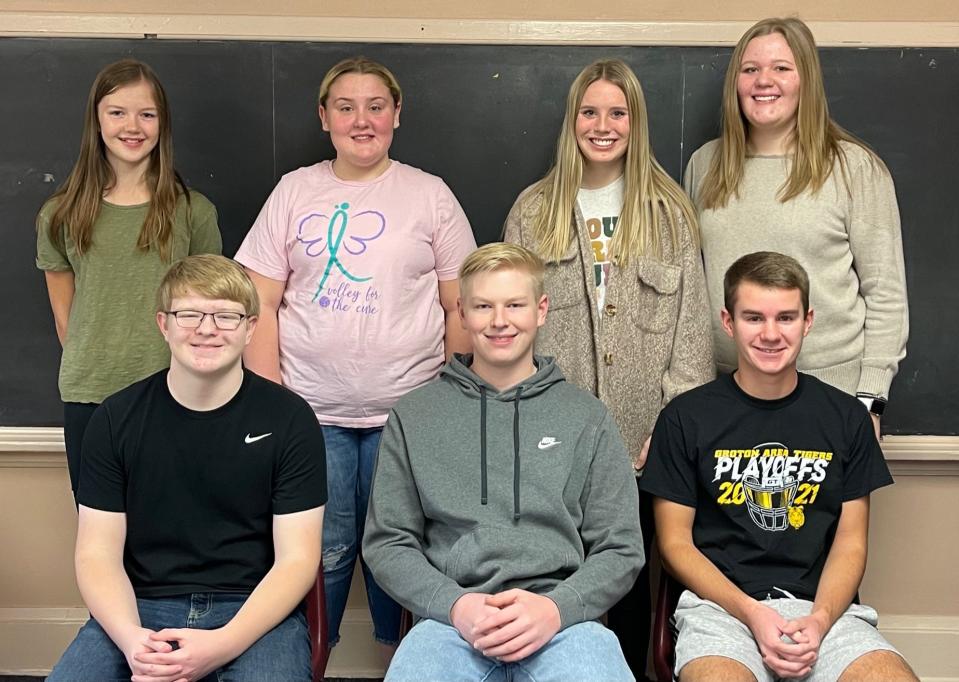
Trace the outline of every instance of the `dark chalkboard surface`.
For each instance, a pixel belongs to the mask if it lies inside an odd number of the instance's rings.
[[[634,67],[645,88],[654,150],[663,166],[678,179],[691,152],[716,134],[722,78],[731,50],[693,47],[434,46],[195,41],[34,39],[0,39],[0,225],[4,246],[0,254],[0,294],[4,303],[0,327],[0,426],[60,425],[61,411],[56,385],[59,350],[41,273],[34,268],[34,217],[41,204],[64,179],[75,160],[86,93],[99,68],[128,54],[150,63],[160,75],[173,105],[177,166],[189,184],[206,194],[218,207],[226,254],[232,256],[273,186],[284,172],[334,155],[316,116],[316,89],[326,69],[342,57],[361,53],[390,65],[405,90],[404,109],[390,156],[443,177],[459,198],[481,243],[497,239],[507,212],[519,191],[543,174],[549,165],[569,83],[585,64],[604,55],[621,57]],[[949,349],[959,335],[959,107],[959,49],[829,49],[821,51],[832,112],[839,122],[870,143],[887,163],[896,181],[902,216],[912,325],[909,353],[895,382],[883,430],[898,434],[959,434],[959,363]]]

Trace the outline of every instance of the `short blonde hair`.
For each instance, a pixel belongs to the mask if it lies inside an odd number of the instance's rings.
[[[459,282],[461,292],[465,292],[472,277],[481,273],[488,273],[507,269],[522,271],[530,276],[535,298],[539,299],[544,292],[544,264],[542,259],[532,251],[514,243],[495,242],[479,247],[467,256],[459,269]]]
[[[257,316],[259,311],[259,300],[256,288],[242,266],[230,259],[219,255],[204,254],[189,256],[174,263],[164,277],[157,291],[156,302],[158,312],[168,312],[174,298],[195,295],[207,298],[227,300],[242,304],[247,316]]]
[[[379,77],[390,92],[395,107],[399,107],[402,100],[402,92],[397,80],[391,71],[386,66],[362,56],[345,59],[337,63],[327,72],[322,81],[319,90],[319,105],[325,107],[329,92],[336,79],[345,74],[354,73],[363,75],[367,74]]]

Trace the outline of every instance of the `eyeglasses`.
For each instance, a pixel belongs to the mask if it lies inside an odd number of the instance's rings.
[[[243,319],[248,317],[246,314],[228,311],[212,312],[212,313],[190,310],[181,310],[177,311],[164,311],[166,314],[174,316],[180,328],[195,329],[200,327],[204,319],[208,316],[212,317],[215,325],[218,329],[226,331],[236,330],[239,326]]]

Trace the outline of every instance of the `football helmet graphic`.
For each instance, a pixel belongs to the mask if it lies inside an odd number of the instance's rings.
[[[793,476],[772,475],[767,477],[762,481],[753,476],[745,476],[742,481],[745,498],[750,517],[756,525],[765,530],[774,531],[785,531],[789,525],[788,514],[797,490],[798,482]]]

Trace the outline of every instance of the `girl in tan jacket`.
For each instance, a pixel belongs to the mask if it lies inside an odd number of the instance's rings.
[[[621,60],[601,60],[586,67],[573,82],[569,92],[554,165],[545,177],[520,194],[506,221],[505,240],[536,250],[547,263],[545,286],[550,302],[550,314],[536,341],[536,353],[555,356],[568,379],[597,396],[608,406],[622,433],[637,472],[644,466],[650,433],[661,408],[675,396],[714,377],[709,316],[694,210],[683,192],[656,161],[650,148],[646,107],[641,87],[633,71]],[[643,570],[630,594],[609,614],[609,626],[617,633],[635,676],[644,680],[646,647],[638,643],[648,641],[650,606],[647,569]],[[653,534],[651,509],[640,513],[647,550]]]

